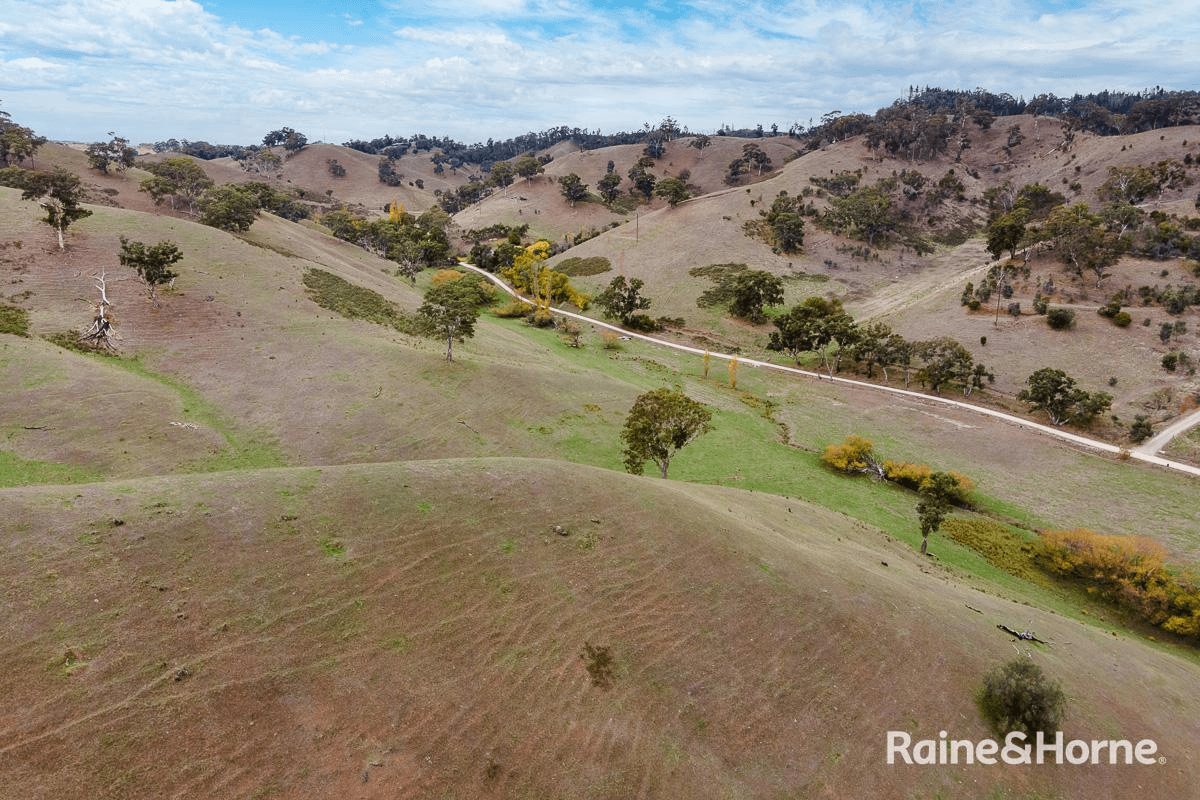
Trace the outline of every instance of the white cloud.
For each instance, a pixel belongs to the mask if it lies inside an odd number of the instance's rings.
[[[1001,0],[877,3],[804,0],[798,2],[693,0],[671,24],[657,23],[650,7],[616,9],[569,0],[432,0],[410,14],[411,4],[394,4],[390,24],[344,15],[356,44],[305,40],[267,30],[249,30],[219,18],[192,0],[83,0],[58,6],[8,0],[0,30],[0,83],[6,108],[17,119],[55,137],[80,138],[93,127],[124,130],[136,138],[206,138],[212,141],[252,141],[281,124],[345,139],[419,130],[473,141],[565,124],[604,130],[629,129],[670,114],[696,131],[720,126],[804,122],[831,109],[873,111],[918,84],[987,89],[1025,95],[1163,86],[1195,89],[1193,42],[1200,39],[1200,19],[1164,2],[1100,0],[1079,8]],[[79,110],[74,121],[63,110],[63,95]]]
[[[441,17],[474,19],[517,16],[526,12],[528,7],[525,0],[429,0],[416,8],[407,3],[387,3],[389,7],[402,14],[423,17]]]

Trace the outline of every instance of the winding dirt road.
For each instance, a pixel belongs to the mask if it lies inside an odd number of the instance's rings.
[[[1127,450],[1113,444],[988,408],[939,396],[840,377],[832,377],[816,372],[737,356],[740,364],[880,392],[888,393],[959,408],[990,417],[1085,448],[1114,455],[1128,452],[1130,458],[1199,477],[1200,468],[1159,457],[1157,453],[1173,437],[1200,423],[1200,410],[1174,423],[1137,449]],[[713,352],[637,333],[577,313],[551,308],[553,313],[616,332],[625,336],[679,351],[703,356],[706,352],[713,358],[732,360],[733,355]],[[532,305],[531,301],[519,294],[498,277],[470,264],[460,262],[460,266],[477,272],[518,300]]]

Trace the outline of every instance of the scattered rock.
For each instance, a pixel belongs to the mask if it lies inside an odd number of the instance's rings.
[[[173,678],[175,682],[179,682],[192,675],[191,671],[185,667],[183,667],[175,671]]]
[[[560,536],[567,536],[568,532],[563,526],[559,525],[553,525],[552,529],[554,533]]]

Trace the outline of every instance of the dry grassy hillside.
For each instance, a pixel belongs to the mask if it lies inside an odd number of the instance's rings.
[[[447,168],[443,174],[437,174],[427,152],[406,154],[394,162],[394,169],[405,177],[402,186],[390,187],[378,181],[379,157],[337,145],[315,144],[286,159],[283,166],[284,179],[298,186],[311,187],[321,194],[331,189],[333,198],[344,203],[359,204],[378,211],[396,199],[413,213],[420,213],[434,204],[434,192],[450,190],[467,182],[469,175],[478,174],[478,168],[469,165],[460,169]],[[348,171],[344,177],[333,177],[329,172],[329,159],[334,159]],[[419,178],[423,183],[423,190],[414,184]]]
[[[972,475],[981,511],[1022,525],[1149,534],[1185,561],[1198,551],[1193,482],[1185,476],[1096,456],[960,410],[744,369],[732,388],[721,365],[705,375],[699,359],[632,342],[607,350],[589,329],[579,350],[555,333],[487,315],[449,364],[442,343],[325,310],[305,289],[305,273],[322,269],[411,312],[430,279],[398,280],[393,265],[322,230],[264,215],[237,236],[156,209],[136,188],[140,170],[98,177],[73,152],[47,146],[44,157],[80,171],[100,205],[69,229],[67,251],[17,190],[0,188],[1,250],[0,302],[26,311],[30,336],[0,334],[0,593],[6,610],[0,636],[0,796],[377,797],[932,797],[1005,798],[1186,797],[1195,793],[1191,746],[1200,736],[1195,653],[1133,633],[1097,599],[1019,580],[942,536],[922,560],[911,493],[821,469],[818,453],[851,432],[872,437],[883,455]],[[686,316],[695,333],[750,348],[765,332],[695,308],[694,265],[735,260],[788,275],[788,300],[833,289],[858,313],[886,317],[906,333],[992,323],[957,306],[958,283],[984,259],[978,239],[924,258],[826,266],[842,242],[810,228],[804,256],[782,259],[741,229],[777,191],[802,192],[810,177],[863,164],[861,144],[850,140],[792,161],[767,180],[647,212],[567,254],[608,254],[619,273],[644,277],[657,314]],[[1156,739],[1167,762],[1153,767],[887,767],[883,753],[888,730],[976,739],[989,735],[972,698],[984,673],[1017,649],[1062,681],[1069,698],[1068,737]],[[618,432],[633,399],[646,389],[679,385],[713,411],[713,429],[674,460],[670,482],[622,474]],[[476,214],[537,201],[550,231],[595,217],[598,205],[581,203],[572,221],[553,176],[573,171],[596,180],[610,156],[637,159],[638,147],[581,154],[560,146],[544,177],[490,197]],[[329,157],[349,170],[334,198],[377,204],[374,158],[316,144],[286,163],[283,184],[323,194]],[[84,355],[46,342],[87,322],[101,271],[114,304],[121,358]],[[180,245],[179,278],[155,300],[117,258],[120,237]],[[709,182],[741,145],[717,140],[703,153],[674,142],[661,163]],[[984,349],[988,363],[1051,353],[1048,333],[999,329]],[[1080,318],[1071,355],[1087,370],[1106,332]],[[1054,645],[1018,647],[996,624],[1032,629]],[[204,163],[218,180],[256,179],[224,163]],[[1117,386],[1142,385],[1147,374],[1131,364]],[[982,139],[970,153],[984,163],[991,145]],[[869,175],[890,173],[893,163],[868,163]]]
[[[1195,309],[1169,316],[1162,308],[1129,309],[1137,324],[1120,330],[1094,313],[1114,291],[1130,286],[1196,283],[1196,279],[1179,260],[1161,262],[1125,257],[1098,289],[1092,279],[1078,280],[1047,252],[1031,251],[1030,278],[1018,280],[1012,302],[1021,302],[1023,316],[1016,319],[986,308],[971,315],[958,300],[966,281],[980,281],[992,260],[978,235],[958,245],[942,245],[926,256],[898,246],[875,250],[868,260],[849,251],[863,246],[808,223],[803,253],[783,255],[745,233],[744,225],[755,220],[781,190],[795,196],[813,188],[810,179],[862,169],[864,185],[902,170],[917,170],[934,183],[951,171],[964,183],[964,200],[947,199],[938,210],[939,225],[981,226],[985,218],[984,191],[1008,182],[1017,187],[1037,181],[1065,194],[1069,202],[1087,201],[1098,207],[1096,191],[1112,167],[1200,156],[1200,129],[1182,127],[1124,137],[1100,137],[1080,132],[1064,153],[1062,124],[1057,121],[1024,116],[1000,119],[989,133],[972,131],[973,144],[958,164],[949,157],[923,163],[882,158],[867,151],[860,137],[833,144],[788,163],[774,176],[755,184],[700,196],[679,206],[644,209],[635,219],[567,251],[557,258],[604,256],[612,262],[614,272],[577,280],[583,288],[598,292],[616,273],[643,279],[653,314],[687,319],[687,333],[761,354],[770,326],[750,327],[721,312],[696,308],[695,300],[711,283],[687,274],[692,267],[736,261],[786,277],[786,306],[814,294],[839,296],[857,320],[881,319],[912,340],[952,335],[995,372],[997,399],[1013,406],[1027,375],[1043,365],[1065,369],[1089,388],[1110,390],[1115,396],[1114,411],[1128,424],[1134,415],[1149,412],[1157,421],[1180,413],[1198,384],[1184,373],[1168,374],[1158,364],[1170,349],[1195,353],[1200,318]],[[1059,289],[1051,303],[1077,310],[1076,330],[1065,334],[1052,331],[1031,310],[1038,281],[1052,278]],[[1141,205],[1144,211],[1160,210],[1195,218],[1193,186],[1168,191]],[[1179,320],[1188,331],[1167,344],[1158,340],[1159,325]],[[1017,124],[1026,139],[1006,154],[1007,130]],[[606,150],[587,155],[603,165]],[[819,209],[828,202],[817,194],[811,198]],[[584,228],[582,205],[573,212]],[[1192,180],[1200,179],[1200,169],[1191,167]],[[1163,391],[1172,398],[1162,407]]]
[[[210,456],[204,438],[223,430],[266,459],[291,463],[345,463],[453,455],[488,442],[481,454],[546,454],[535,428],[583,404],[540,386],[542,366],[531,365],[527,352],[511,353],[511,332],[486,329],[480,340],[489,356],[446,367],[443,345],[320,309],[306,294],[302,281],[305,271],[316,267],[375,290],[410,312],[420,304],[419,292],[392,276],[389,264],[354,246],[310,229],[270,218],[259,220],[245,240],[190,221],[97,207],[93,216],[79,222],[67,254],[43,253],[18,266],[11,293],[31,292],[22,302],[31,309],[31,333],[44,336],[82,326],[96,293],[89,274],[106,269],[124,354],[137,354],[141,368],[197,394],[212,409],[211,418],[158,419],[150,428],[159,432],[171,421],[199,424],[197,449],[179,451],[187,462]],[[173,240],[185,254],[174,289],[154,304],[131,270],[117,265],[120,234],[148,241]],[[17,236],[33,249],[49,244],[52,235],[14,190],[2,189],[0,200]],[[55,439],[54,454],[75,453],[69,460],[87,464],[93,447],[75,451],[70,429],[55,429],[46,436],[21,435],[23,457],[32,459]],[[470,421],[443,406],[447,391],[490,398],[493,405]],[[606,381],[593,375],[580,381],[579,392],[607,397]],[[116,446],[116,433],[96,420],[87,423],[109,448]],[[8,394],[0,402],[26,419],[32,409]],[[66,354],[64,365],[89,363],[85,357]],[[63,379],[81,392],[72,366]]]
[[[851,519],[790,500],[622,475],[556,463],[485,459],[227,474],[78,487],[10,490],[3,495],[9,525],[0,566],[8,590],[0,689],[9,711],[0,729],[5,796],[32,798],[86,795],[442,797],[912,797],[1005,798],[1186,797],[1194,792],[1190,745],[1200,734],[1195,665],[1137,643],[964,587]],[[1165,766],[947,767],[886,766],[886,732],[976,739],[989,737],[971,698],[985,671],[1015,654],[997,623],[1031,627],[1057,644],[1024,647],[1070,694],[1069,737],[1156,739]]]
[[[628,197],[632,185],[627,173],[644,155],[642,145],[622,145],[583,151],[563,143],[547,152],[554,157],[545,167],[544,173],[527,180],[518,178],[507,191],[497,191],[482,202],[456,215],[456,222],[464,229],[480,228],[499,223],[511,226],[530,224],[530,235],[557,242],[583,231],[602,230],[613,223],[628,220],[634,215],[629,211],[611,211],[599,202],[597,184],[607,172],[609,161],[622,180],[618,188]],[[730,161],[741,156],[743,145],[754,143],[768,154],[776,169],[798,150],[799,143],[784,136],[750,140],[734,137],[717,136],[710,139],[710,145],[703,149],[691,147],[694,137],[684,137],[666,143],[664,154],[649,171],[657,177],[677,177],[688,171],[695,196],[728,190],[724,180]],[[570,206],[562,196],[558,178],[573,173],[579,175],[593,196],[589,201]],[[666,206],[663,198],[653,197],[650,202],[640,206],[639,214]],[[762,176],[754,175],[748,179],[755,180]]]

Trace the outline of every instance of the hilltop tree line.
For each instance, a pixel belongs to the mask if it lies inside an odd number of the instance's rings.
[[[466,144],[450,138],[416,134],[410,137],[395,137],[389,134],[369,140],[353,139],[342,144],[347,147],[369,154],[382,155],[396,158],[407,153],[439,152],[449,166],[459,168],[467,164],[477,165],[487,173],[496,162],[512,160],[528,153],[547,149],[568,140],[585,151],[618,145],[649,143],[667,141],[687,133],[673,118],[667,117],[656,126],[646,123],[638,130],[609,133],[562,125],[501,140],[489,139],[482,143]]]
[[[951,152],[958,160],[971,145],[972,129],[988,130],[999,118],[1022,114],[1060,118],[1066,123],[1068,136],[1078,129],[1105,136],[1135,133],[1162,128],[1200,123],[1200,92],[1186,91],[1147,90],[1140,93],[1104,92],[1060,98],[1050,93],[1039,95],[1029,101],[1006,94],[995,94],[979,89],[970,91],[912,87],[907,96],[872,114],[832,111],[807,128],[797,124],[787,134],[805,141],[805,151],[858,135],[866,135],[868,147],[895,158],[926,160]],[[1019,144],[1023,138],[1017,126],[1009,126],[1009,148]]]
[[[1137,92],[1104,91],[1060,97],[1048,92],[1029,99],[982,89],[962,90],[927,87],[910,87],[907,95],[872,114],[831,111],[816,122],[793,123],[785,133],[793,138],[807,139],[811,148],[870,131],[888,153],[935,154],[942,149],[942,141],[953,143],[956,132],[961,132],[963,118],[986,130],[996,118],[1025,114],[1063,118],[1071,127],[1103,135],[1129,134],[1173,126],[1200,124],[1200,91],[1171,91],[1158,87]],[[409,152],[437,154],[440,162],[457,169],[471,163],[488,173],[496,162],[506,161],[568,141],[585,150],[628,144],[644,144],[652,158],[661,157],[663,144],[691,133],[669,115],[656,125],[646,123],[639,129],[608,133],[565,124],[505,139],[467,144],[448,137],[417,133],[407,137],[388,134],[371,139],[351,139],[342,145],[362,152],[396,159]],[[262,149],[257,145],[212,144],[205,140],[169,139],[154,144],[155,152],[174,151],[207,160],[224,157],[246,160]],[[302,149],[307,142],[305,136],[286,126],[265,136],[262,147],[281,146],[290,151]],[[736,128],[724,123],[715,135],[757,139],[768,134],[761,125]],[[779,135],[779,125],[771,125],[770,135]]]

